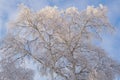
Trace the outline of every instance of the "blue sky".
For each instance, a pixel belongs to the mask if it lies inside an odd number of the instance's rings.
[[[18,10],[17,8],[19,4],[23,3],[34,10],[38,10],[45,7],[46,6],[56,6],[61,9],[64,9],[69,7],[74,6],[80,10],[81,10],[85,9],[88,5],[92,5],[97,6],[100,4],[102,4],[108,7],[108,17],[112,25],[115,26],[116,30],[114,34],[115,35],[111,35],[105,34],[103,36],[103,40],[100,45],[103,48],[109,53],[111,54],[109,55],[120,62],[120,34],[119,35],[120,29],[120,8],[119,10],[120,6],[120,0],[0,0],[0,38],[1,40],[4,35],[5,35],[7,27],[6,26],[8,21],[9,21],[15,18],[15,16]]]

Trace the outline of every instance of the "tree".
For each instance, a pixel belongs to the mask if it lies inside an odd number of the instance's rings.
[[[9,60],[5,60],[1,61],[1,67],[0,76],[0,80],[33,80],[33,71],[29,69],[23,68],[19,66],[16,66],[15,63],[11,62],[11,60],[7,61]]]
[[[88,6],[86,10],[80,11],[79,11],[74,7],[68,8],[65,10],[60,10],[56,8],[58,7],[45,7],[45,8],[41,10],[36,12],[23,5],[20,6],[20,11],[17,18],[9,24],[9,34],[3,41],[4,46],[1,49],[1,53],[9,58],[13,58],[16,55],[21,55],[18,59],[23,58],[27,56],[31,59],[37,64],[40,69],[40,73],[44,75],[50,74],[51,76],[51,80],[114,80],[115,76],[120,74],[120,64],[112,59],[112,58],[108,57],[107,53],[103,49],[98,46],[95,45],[94,42],[97,38],[97,40],[101,40],[100,32],[101,33],[107,31],[113,31],[113,28],[109,22],[106,14],[107,10],[104,6],[100,5],[99,7],[95,8],[92,6]]]

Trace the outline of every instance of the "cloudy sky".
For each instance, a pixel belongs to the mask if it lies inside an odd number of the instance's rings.
[[[17,8],[19,4],[23,3],[34,10],[38,10],[45,7],[46,6],[56,6],[61,9],[64,9],[69,7],[74,6],[80,10],[81,10],[85,9],[88,5],[92,5],[97,6],[100,4],[102,4],[106,6],[107,6],[108,10],[108,14],[107,14],[112,25],[115,26],[116,30],[114,34],[115,35],[104,34],[103,36],[103,40],[100,45],[103,48],[109,53],[111,57],[112,57],[116,60],[120,62],[120,34],[119,35],[120,29],[120,8],[119,10],[120,6],[120,0],[0,0],[0,39],[2,39],[6,33],[6,27],[7,29],[6,25],[8,21],[9,21],[16,17],[15,16],[18,10]]]

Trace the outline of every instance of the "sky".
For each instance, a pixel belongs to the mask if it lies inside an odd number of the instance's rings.
[[[15,18],[18,11],[18,5],[22,3],[23,3],[29,7],[34,10],[38,10],[44,8],[46,6],[56,6],[61,9],[65,9],[69,7],[73,7],[73,6],[79,9],[80,10],[87,9],[85,8],[89,5],[98,6],[99,4],[103,4],[103,5],[107,6],[108,10],[108,13],[107,14],[109,19],[111,23],[116,29],[114,34],[113,35],[109,34],[106,34],[102,35],[103,40],[102,41],[99,45],[104,49],[105,49],[105,51],[109,53],[112,58],[120,62],[120,34],[119,35],[120,29],[120,8],[119,10],[120,6],[120,0],[0,0],[0,39],[2,39],[5,35],[7,31],[7,23],[11,20]]]

